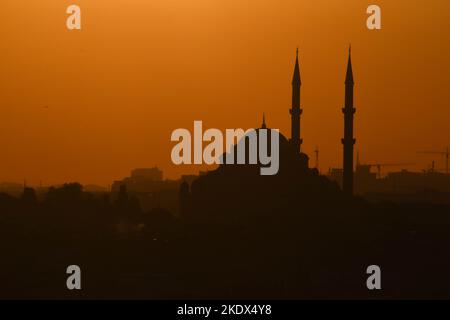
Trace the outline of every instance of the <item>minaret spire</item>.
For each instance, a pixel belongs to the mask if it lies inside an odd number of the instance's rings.
[[[294,68],[294,72],[292,82],[292,108],[290,109],[291,119],[291,137],[290,142],[299,153],[301,149],[302,140],[300,133],[300,116],[303,110],[300,107],[300,92],[301,82],[299,62],[298,53],[298,49],[297,47],[296,56],[296,60]]]
[[[353,118],[356,111],[353,105],[353,93],[354,83],[351,58],[351,45],[349,48],[349,52],[347,68],[345,84],[345,105],[342,111],[344,115],[344,137],[342,140],[344,150],[343,151],[343,189],[345,193],[352,195],[353,193],[353,183],[354,185],[353,176],[353,149],[356,141],[353,136]]]
[[[265,118],[265,113],[263,113],[262,127],[260,128],[265,129],[267,128]]]
[[[300,69],[299,64],[299,50],[297,47],[296,52],[296,60],[295,64],[293,77],[292,81],[292,85],[296,84],[301,85]]]
[[[354,83],[352,67],[351,54],[351,45],[349,45],[349,51],[348,60],[346,76],[345,84],[353,85]]]

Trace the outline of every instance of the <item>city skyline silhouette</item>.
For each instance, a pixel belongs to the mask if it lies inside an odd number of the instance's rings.
[[[292,107],[289,111],[291,121],[290,138],[285,138],[281,132],[281,141],[288,139],[290,146],[304,158],[302,166],[315,168],[318,174],[326,175],[328,179],[336,182],[344,192],[350,195],[356,194],[378,199],[387,197],[392,200],[392,195],[400,191],[404,197],[405,192],[409,198],[413,191],[420,192],[428,190],[435,192],[445,192],[449,191],[448,164],[448,149],[444,151],[421,151],[417,153],[445,156],[446,164],[445,171],[436,169],[434,160],[431,167],[421,173],[408,170],[401,166],[411,166],[413,163],[385,163],[361,162],[359,148],[356,157],[356,166],[354,152],[356,140],[354,134],[354,115],[356,111],[354,107],[354,88],[355,84],[352,63],[351,44],[348,48],[348,58],[344,84],[343,131],[341,142],[343,147],[342,152],[342,166],[337,168],[331,168],[327,171],[322,171],[317,166],[319,162],[319,152],[318,147],[314,150],[316,166],[310,165],[309,156],[302,152],[301,147],[304,141],[301,131],[301,116],[304,111],[301,96],[301,88],[302,84],[299,57],[299,51],[297,47],[291,86]],[[0,191],[14,195],[21,194],[22,190],[33,186],[24,179],[22,188],[16,183],[9,183],[1,182]],[[93,192],[109,192],[120,187],[121,180],[114,180],[106,187],[93,184],[86,184],[85,190]],[[186,176],[193,177],[200,174],[216,170],[217,165],[211,165],[195,174],[187,172],[177,179],[165,179],[172,187],[183,181]],[[386,177],[381,175],[381,169],[390,167],[399,167],[400,171],[389,172]],[[46,192],[52,185],[44,186],[41,179],[37,187],[41,193]],[[263,112],[261,128],[266,129],[266,113]],[[239,144],[248,144],[247,137],[240,141],[238,137],[235,148]],[[163,181],[163,173],[157,169],[160,173],[157,181]],[[223,150],[230,152],[226,148],[228,142],[224,141]],[[141,168],[132,172],[141,171],[153,169]],[[442,195],[434,197],[441,201]],[[378,169],[377,173],[373,172],[373,168]],[[355,183],[358,187],[355,193]],[[206,141],[202,141],[203,147]],[[132,176],[139,176],[132,173]],[[192,145],[189,149],[194,149]],[[184,164],[179,167],[187,166]]]

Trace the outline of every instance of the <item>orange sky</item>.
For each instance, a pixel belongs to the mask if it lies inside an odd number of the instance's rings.
[[[264,111],[269,126],[290,135],[290,117],[291,82],[296,46],[299,45],[302,82],[302,134],[304,150],[313,159],[315,145],[320,147],[321,170],[341,166],[343,125],[342,107],[348,42],[352,42],[355,83],[355,133],[362,160],[373,162],[414,162],[417,170],[425,167],[435,158],[438,168],[445,167],[441,156],[418,155],[415,151],[423,149],[443,149],[450,144],[450,25],[450,3],[446,0],[313,0],[71,0],[1,0],[0,9],[0,181],[22,181],[25,177],[30,184],[49,184],[73,181],[106,185],[129,174],[130,169],[158,165],[169,178],[197,171],[198,167],[173,166],[170,158],[172,130],[183,127],[191,129],[194,120],[203,120],[204,127],[229,128],[247,128],[259,126]],[[382,31],[369,31],[365,25],[367,6],[373,3],[382,7]],[[80,5],[82,12],[82,31],[66,30],[66,8],[73,3]]]

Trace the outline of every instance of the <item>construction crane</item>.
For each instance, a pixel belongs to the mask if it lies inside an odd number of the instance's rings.
[[[381,177],[381,168],[383,167],[400,166],[409,166],[416,165],[413,163],[376,163],[372,164],[366,164],[371,167],[376,167],[377,169],[378,175],[377,173],[379,180]]]
[[[446,168],[445,170],[446,174],[449,174],[449,148],[447,147],[445,151],[418,151],[418,153],[425,154],[437,154],[442,155],[445,157],[446,163]]]

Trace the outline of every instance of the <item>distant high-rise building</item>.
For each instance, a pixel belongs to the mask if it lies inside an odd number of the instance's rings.
[[[349,48],[349,54],[348,61],[345,84],[345,105],[342,111],[344,115],[344,138],[342,139],[343,149],[343,191],[348,194],[353,194],[353,150],[356,140],[353,136],[353,120],[356,110],[353,105],[353,93],[354,83],[351,58],[351,48]]]
[[[292,108],[290,109],[291,119],[291,137],[290,141],[298,152],[300,152],[301,148],[302,141],[300,133],[300,117],[303,111],[300,107],[300,91],[301,83],[299,63],[298,56],[298,50],[297,48],[296,60],[292,82]]]

